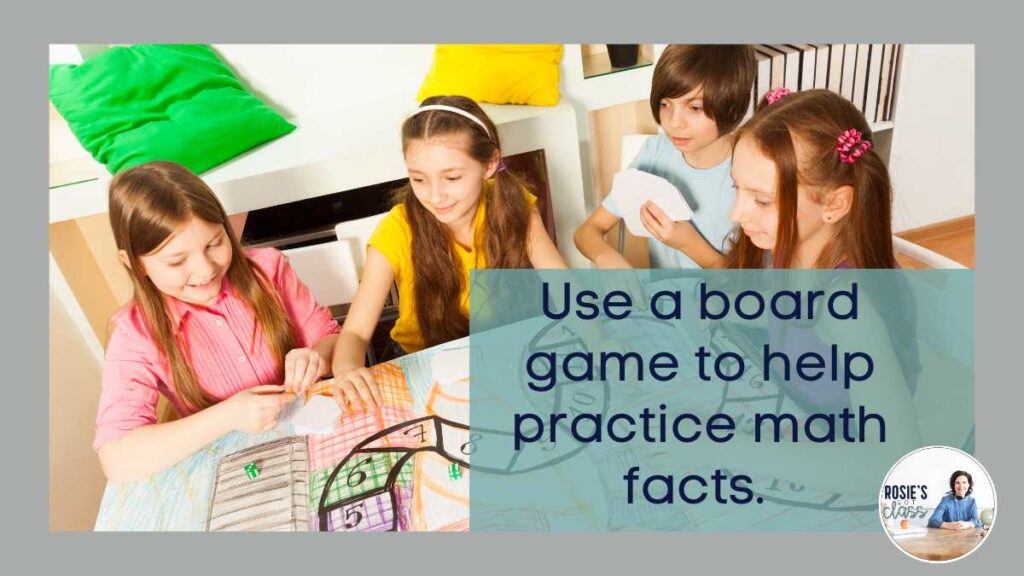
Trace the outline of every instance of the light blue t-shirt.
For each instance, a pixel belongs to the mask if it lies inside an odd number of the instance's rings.
[[[710,245],[721,252],[725,252],[725,241],[734,228],[728,217],[736,195],[731,177],[731,158],[709,169],[696,169],[687,164],[682,154],[665,134],[660,131],[657,135],[647,139],[630,167],[665,178],[677,188],[693,211],[692,223]],[[650,268],[700,268],[698,264],[685,254],[663,244],[654,238],[649,238]],[[603,207],[615,216],[621,218],[621,212],[611,197],[606,197],[602,203]]]

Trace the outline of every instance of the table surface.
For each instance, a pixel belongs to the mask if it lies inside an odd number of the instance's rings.
[[[902,549],[913,556],[927,560],[936,561],[943,561],[958,558],[967,553],[983,541],[984,530],[980,528],[957,530],[934,528],[927,528],[927,535],[894,540]]]
[[[288,431],[277,429],[263,434],[231,433],[210,444],[191,457],[148,479],[135,482],[107,483],[94,530],[103,531],[129,530],[148,531],[201,531],[207,529],[208,515],[217,477],[217,467],[222,458],[244,449],[289,436]],[[375,414],[366,416],[367,422],[343,423],[336,436],[310,436],[310,460],[316,457],[321,445],[327,445],[331,467],[341,459],[339,445],[343,442],[352,443],[388,426],[429,414],[430,397],[434,386],[431,360],[440,352],[468,347],[468,339],[463,339],[403,357],[375,367],[379,374],[391,374],[393,383],[398,383],[391,399],[386,391],[384,406]],[[352,424],[358,428],[358,435],[352,434]]]

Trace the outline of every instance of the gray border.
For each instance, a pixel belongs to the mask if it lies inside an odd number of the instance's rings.
[[[790,573],[923,573],[934,568],[905,559],[881,534],[625,534],[526,535],[510,534],[276,537],[272,536],[48,534],[47,522],[47,360],[46,295],[47,197],[43,191],[47,173],[45,132],[46,44],[161,41],[376,43],[533,41],[540,42],[646,41],[729,42],[831,41],[976,43],[977,97],[976,184],[977,194],[977,452],[995,481],[1006,487],[1022,477],[1015,432],[997,432],[1017,418],[1021,381],[1010,360],[1021,337],[1010,324],[1009,303],[1019,289],[1011,270],[1020,264],[1017,234],[1022,209],[1019,167],[1019,15],[1009,15],[994,2],[935,0],[925,3],[866,0],[842,3],[763,1],[744,8],[733,3],[632,1],[613,8],[604,3],[521,0],[500,3],[436,1],[402,7],[396,2],[241,2],[185,1],[156,3],[88,1],[41,2],[9,10],[4,19],[5,107],[9,123],[2,158],[5,197],[3,239],[10,265],[4,291],[11,314],[3,350],[11,406],[1,425],[13,451],[3,479],[4,500],[7,564],[65,573],[96,567],[114,572],[176,572],[195,566],[240,574],[354,570],[393,573],[400,569],[444,572],[509,571],[629,573],[639,570],[721,569],[724,573],[760,571],[776,565]],[[1020,503],[1015,491],[1004,490],[1000,513],[1007,518],[982,550],[956,565],[955,569],[993,569],[1017,564],[1013,542],[1021,541]]]

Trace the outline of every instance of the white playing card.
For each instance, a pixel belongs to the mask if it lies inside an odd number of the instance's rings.
[[[652,237],[652,235],[644,226],[640,216],[641,205],[649,200],[660,208],[674,221],[689,220],[692,216],[692,211],[678,189],[664,178],[635,169],[628,169],[617,174],[614,179],[612,189],[609,195],[618,207],[631,234],[644,237]]]
[[[341,410],[334,398],[319,395],[315,395],[292,417],[291,422],[294,428],[294,433],[299,435],[318,434],[334,431],[338,424]]]
[[[445,350],[438,353],[431,359],[431,373],[435,382],[439,384],[444,385],[460,380],[469,378],[469,369],[470,359],[468,345],[467,347]]]

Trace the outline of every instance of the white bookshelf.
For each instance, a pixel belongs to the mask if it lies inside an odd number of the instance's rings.
[[[885,131],[893,129],[895,125],[895,121],[884,121],[882,122],[875,122],[869,124],[871,129],[874,133]]]
[[[220,199],[228,213],[239,213],[402,178],[406,176],[398,128],[407,114],[417,107],[415,100],[411,97],[378,100],[371,103],[289,120],[298,126],[292,133],[246,153],[202,175]],[[579,179],[579,168],[566,147],[574,143],[575,119],[571,108],[565,103],[551,107],[482,105],[498,127],[506,156],[544,148],[551,168],[552,187],[567,191],[555,200],[556,210],[573,217],[580,217],[583,209],[572,200],[582,192],[574,182]],[[107,212],[107,189],[111,176],[102,166],[90,160],[89,167],[69,175],[71,182],[50,182],[50,223]],[[71,163],[65,161],[50,164],[53,171]],[[94,175],[90,178],[82,178],[87,171]],[[565,125],[572,129],[567,135]]]

